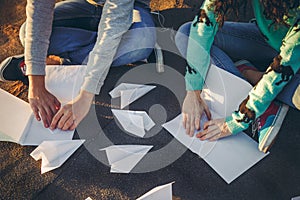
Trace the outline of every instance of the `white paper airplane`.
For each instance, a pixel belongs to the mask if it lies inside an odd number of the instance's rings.
[[[122,109],[133,102],[147,93],[156,87],[156,86],[143,85],[139,84],[122,83],[115,88],[109,93],[112,98],[122,97],[121,98],[121,109]]]
[[[107,155],[108,161],[111,166],[111,168],[110,172],[113,173],[130,173],[130,172],[136,165],[147,153],[153,146],[143,145],[115,145],[99,150],[105,150]]]
[[[142,196],[135,200],[172,200],[172,184],[175,182],[171,182],[173,183],[170,183],[156,187],[151,190]]]
[[[43,142],[30,154],[36,161],[41,159],[42,160],[41,169],[41,174],[42,174],[57,168],[61,166],[79,147],[83,144],[85,140],[61,140],[59,141],[45,141]]]
[[[58,129],[54,131],[49,130],[51,129],[44,128],[43,123],[36,120],[32,113],[32,111],[29,104],[18,98],[1,89],[0,90],[0,108],[1,112],[0,119],[1,122],[0,127],[0,141],[8,141],[16,143],[23,145],[38,145],[45,140],[71,140],[75,131],[63,131]]]
[[[112,109],[112,111],[114,115],[120,123],[124,130],[135,135],[140,137],[144,137],[145,133],[145,130],[148,131],[156,124],[153,121],[145,111],[138,111],[120,110]]]

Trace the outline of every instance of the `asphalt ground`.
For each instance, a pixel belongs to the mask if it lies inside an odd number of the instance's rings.
[[[40,170],[41,161],[37,162],[29,155],[36,147],[23,147],[17,144],[6,142],[0,142],[0,199],[85,199],[89,196],[93,199],[135,199],[156,186],[175,181],[173,188],[174,199],[200,200],[205,199],[290,199],[296,196],[300,196],[300,126],[299,122],[300,112],[291,108],[284,121],[279,134],[268,156],[228,185],[223,179],[200,158],[186,149],[179,143],[165,130],[160,126],[163,122],[171,120],[180,113],[180,106],[182,99],[181,88],[181,79],[174,79],[172,83],[179,88],[179,96],[167,87],[169,76],[155,74],[155,65],[146,65],[141,68],[137,66],[126,66],[111,69],[100,94],[95,97],[95,102],[88,116],[80,125],[75,133],[74,138],[86,139],[84,146],[80,147],[61,167],[45,174],[41,175]],[[134,77],[132,82],[152,82],[158,87],[126,108],[133,110],[146,110],[157,124],[144,138],[138,138],[123,132],[112,116],[111,108],[119,108],[119,100],[112,100],[107,93],[116,86],[119,80],[125,80],[136,68],[149,73]],[[134,144],[155,145],[150,153],[142,159],[130,174],[111,174],[104,153],[98,150],[112,143],[117,144]],[[183,10],[171,10],[162,12],[166,19],[165,27],[171,27],[175,29],[182,23],[190,19],[192,14]],[[184,73],[185,61],[174,53],[164,52],[165,63],[170,71],[176,70],[180,75]],[[172,32],[165,31],[158,34],[164,35],[161,42],[172,41]],[[138,173],[146,169],[151,172]],[[170,23],[175,20],[178,24]],[[174,161],[168,163],[169,159]]]

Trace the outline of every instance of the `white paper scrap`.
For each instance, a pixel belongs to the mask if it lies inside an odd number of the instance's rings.
[[[143,145],[115,145],[99,150],[105,150],[107,155],[108,161],[111,166],[111,173],[130,173],[130,172],[136,165],[147,153],[153,146]]]
[[[143,85],[139,84],[122,83],[115,88],[109,93],[112,98],[122,97],[121,98],[121,109],[122,109],[133,102],[147,93],[156,87],[156,86]]]
[[[30,154],[36,161],[41,159],[42,160],[41,169],[41,174],[42,174],[57,168],[61,166],[79,147],[83,144],[85,140],[61,140],[59,141],[45,141],[43,142]]]
[[[151,190],[142,196],[135,200],[172,200],[172,184],[175,182],[171,182],[173,183],[170,183],[156,187]]]
[[[138,111],[120,110],[112,109],[112,111],[114,115],[120,123],[124,130],[135,135],[140,137],[144,137],[145,133],[145,130],[148,131],[156,124],[153,121],[145,111]]]

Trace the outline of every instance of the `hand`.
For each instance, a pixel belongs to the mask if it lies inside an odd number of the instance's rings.
[[[74,130],[82,120],[87,114],[94,96],[94,94],[85,91],[81,91],[74,101],[67,104],[60,109],[54,117],[50,126],[50,129],[54,130],[54,129],[58,128],[65,131],[68,130]]]
[[[38,76],[30,75],[29,78],[29,87],[28,98],[29,102],[34,114],[35,118],[39,121],[42,119],[45,128],[49,127],[53,117],[59,109],[61,104],[60,103],[56,98],[55,96],[54,96],[46,90],[45,85],[44,76]]]
[[[228,136],[232,134],[229,130],[226,123],[224,118],[222,119],[217,119],[208,121],[204,123],[204,127],[202,132],[200,132],[195,136],[201,140],[205,140],[214,141],[224,137]]]
[[[201,98],[200,94],[201,90],[196,90],[198,91],[188,91],[183,103],[182,113],[183,115],[183,125],[186,130],[186,133],[191,136],[193,136],[195,128],[198,130],[200,129],[200,120],[203,113],[203,110],[206,114],[208,119],[210,120],[211,118],[211,114],[207,105],[205,101]]]

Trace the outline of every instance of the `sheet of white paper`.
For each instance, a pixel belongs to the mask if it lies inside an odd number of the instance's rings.
[[[23,133],[27,127],[28,121],[30,121],[32,112],[30,107],[29,104],[16,97],[1,89],[0,90],[0,108],[1,112],[0,119],[1,123],[0,128],[1,137],[0,140],[3,141],[9,141],[13,142],[18,143],[21,138]]]
[[[231,182],[267,155],[258,150],[258,144],[244,133],[243,133],[213,142],[201,141],[194,137],[190,137],[186,135],[185,130],[182,124],[182,116],[180,115],[174,119],[164,124],[163,127],[167,130],[179,141],[192,151],[197,154],[205,160],[227,183]],[[209,70],[205,81],[206,87],[203,91],[203,96],[207,103],[212,113],[212,118],[222,118],[228,116],[235,110],[237,110],[239,104],[247,97],[248,93],[251,89],[251,85],[245,81],[227,72],[212,65]],[[204,118],[202,118],[201,123],[203,126],[203,122]]]
[[[300,200],[300,196],[296,197],[294,197],[290,200]]]
[[[143,85],[139,84],[122,83],[115,88],[109,93],[112,98],[122,97],[121,98],[121,109],[122,109],[128,105],[144,95],[156,87],[156,86]]]
[[[45,141],[43,142],[30,154],[36,161],[42,159],[41,170],[41,174],[42,174],[57,168],[61,166],[79,147],[83,144],[85,140],[62,140],[58,141]]]
[[[163,127],[171,133],[177,140],[183,144],[193,152],[197,154],[201,157],[223,178],[228,184],[238,177],[250,168],[267,155],[263,153],[258,150],[258,144],[244,133],[242,132],[235,136],[231,136],[214,142],[201,141],[194,137],[192,138],[186,135],[185,130],[182,124],[182,116],[180,115],[173,120],[164,124]]]
[[[138,111],[120,110],[112,109],[112,111],[114,115],[120,123],[124,130],[125,130],[130,133],[131,133],[140,137],[144,137],[145,133],[145,130],[148,131],[154,126],[155,126],[155,123],[153,121],[145,111]]]
[[[105,150],[109,163],[111,166],[111,173],[129,173],[135,166],[147,153],[153,146],[143,145],[115,145],[99,150]]]
[[[163,185],[159,186],[158,186],[154,188],[148,192],[137,199],[135,200],[172,200],[172,185],[174,182]]]
[[[46,75],[45,79],[46,87],[50,93],[51,92],[62,104],[65,104],[72,100],[79,94],[81,86],[83,83],[86,67],[85,65],[65,65],[67,66],[59,65],[50,65],[46,66]]]

